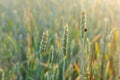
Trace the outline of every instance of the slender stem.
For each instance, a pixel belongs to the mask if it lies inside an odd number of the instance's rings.
[[[82,39],[82,57],[81,68],[82,80],[84,80],[84,68],[85,62],[84,49],[84,39]]]
[[[63,72],[62,70],[63,74],[62,72],[63,76],[62,74],[62,80],[65,80],[65,64],[66,62],[64,57],[63,62]]]

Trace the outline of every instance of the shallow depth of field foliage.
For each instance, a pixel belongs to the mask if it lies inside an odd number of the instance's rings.
[[[119,80],[120,78],[120,20],[120,0],[0,0],[0,80]]]

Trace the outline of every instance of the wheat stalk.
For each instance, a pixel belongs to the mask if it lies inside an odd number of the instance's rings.
[[[66,25],[64,29],[63,42],[63,47],[62,45],[63,51],[62,49],[63,57],[63,67],[62,70],[63,68],[62,73],[63,71],[62,76],[62,80],[65,80],[65,67],[67,54],[68,42],[68,25]]]
[[[48,31],[44,31],[46,32],[43,32],[42,38],[40,44],[40,50],[39,48],[40,53],[36,59],[36,63],[37,63],[36,67],[35,76],[36,80],[39,80],[41,78],[42,80],[42,77],[39,78],[39,75],[42,74],[43,74],[41,69],[40,62],[42,59],[41,60],[42,56],[42,52],[43,54],[46,50],[46,46],[48,42]]]
[[[49,65],[50,71],[49,69],[50,79],[53,80],[54,80],[55,76],[54,77],[54,72],[55,72],[53,67],[54,67],[53,63],[55,62],[53,62],[54,58],[54,49],[53,44],[50,49],[49,58]]]
[[[82,78],[81,76],[82,80],[84,80],[84,73],[85,59],[85,54],[84,50],[85,46],[85,32],[87,31],[86,26],[86,15],[85,11],[82,12],[81,21],[81,25],[80,30],[81,28],[80,32],[81,30],[81,34],[82,48],[82,54],[81,58],[82,56],[81,67],[81,74]]]
[[[3,69],[0,69],[0,80],[4,80],[4,73]]]

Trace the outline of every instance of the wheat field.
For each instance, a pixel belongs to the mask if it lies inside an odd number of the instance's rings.
[[[0,80],[120,80],[120,0],[0,0]]]

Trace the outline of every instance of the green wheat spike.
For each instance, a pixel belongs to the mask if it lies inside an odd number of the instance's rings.
[[[41,54],[43,52],[45,52],[47,43],[48,43],[48,31],[44,31],[46,32],[43,32],[42,40],[41,41],[40,46],[40,50]]]

